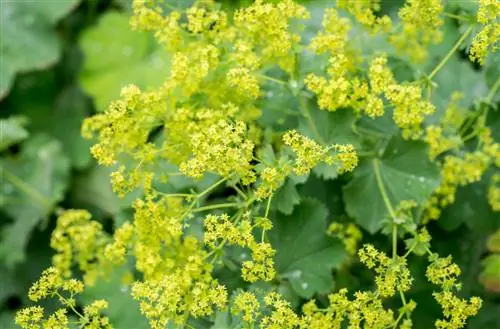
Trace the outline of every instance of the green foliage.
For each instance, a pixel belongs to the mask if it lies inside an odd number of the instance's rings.
[[[2,237],[0,247],[0,257],[5,264],[11,267],[16,263],[24,261],[25,257],[24,251],[32,230],[44,219],[47,221],[49,216],[59,202],[63,200],[69,181],[69,161],[62,153],[62,148],[59,142],[45,135],[36,135],[24,143],[18,156],[1,159],[0,165],[1,175],[4,180],[0,196],[2,210],[13,219],[13,223],[3,227]]]
[[[35,69],[42,70],[56,63],[60,57],[61,51],[61,41],[54,30],[55,26],[59,20],[75,8],[80,0],[63,0],[56,2],[41,2],[9,1],[2,4],[0,26],[2,37],[0,41],[0,51],[2,55],[2,69],[0,75],[0,99],[4,97],[10,89],[17,73],[30,71]]]
[[[273,223],[274,227],[269,236],[271,242],[276,249],[276,263],[278,276],[288,280],[296,293],[302,298],[309,298],[316,293],[325,293],[331,290],[333,286],[333,280],[331,274],[332,268],[339,268],[347,256],[340,243],[326,236],[326,227],[326,221],[328,213],[326,207],[319,202],[311,199],[305,199],[296,207],[291,215],[287,216],[279,215]]]
[[[110,11],[100,17],[97,25],[84,31],[79,39],[79,43],[85,59],[80,75],[80,82],[85,92],[92,96],[98,109],[103,111],[108,104],[119,96],[120,89],[127,84],[133,83],[141,87],[150,87],[160,84],[168,72],[168,62],[163,51],[156,49],[156,44],[149,34],[132,31],[129,27],[129,16],[123,13]]]
[[[468,329],[499,328],[500,259],[498,213],[487,196],[498,167],[492,160],[484,171],[462,162],[463,177],[479,172],[479,178],[457,186],[452,203],[443,207],[435,223],[424,216],[443,181],[456,173],[443,171],[446,156],[465,158],[465,154],[481,151],[487,143],[480,133],[490,129],[494,146],[500,141],[498,77],[499,53],[490,53],[481,67],[466,59],[474,35],[483,27],[474,20],[478,7],[474,2],[446,1],[442,43],[428,46],[428,60],[414,64],[411,54],[399,51],[381,34],[374,35],[344,9],[338,11],[353,22],[348,42],[361,56],[348,74],[368,80],[371,59],[383,51],[396,82],[419,85],[424,100],[431,100],[437,110],[423,120],[421,134],[413,140],[404,139],[395,119],[395,111],[386,94],[383,98],[385,114],[375,119],[366,115],[365,108],[348,105],[331,112],[318,106],[318,96],[303,82],[309,73],[327,77],[328,54],[315,55],[300,43],[293,46],[294,65],[289,71],[276,66],[276,57],[250,73],[260,89],[257,100],[238,89],[253,86],[251,79],[235,87],[226,82],[226,72],[236,64],[227,58],[234,53],[234,43],[226,40],[217,45],[223,63],[200,81],[182,80],[164,102],[146,104],[127,103],[125,115],[112,124],[109,116],[104,126],[127,132],[104,150],[123,147],[110,168],[97,165],[89,149],[101,140],[81,138],[82,122],[96,113],[105,113],[109,103],[120,98],[120,90],[131,83],[154,95],[174,70],[184,70],[181,61],[173,63],[176,53],[156,41],[153,34],[130,29],[130,1],[66,0],[55,3],[2,2],[0,51],[4,55],[0,83],[0,116],[0,328],[13,328],[14,311],[33,305],[27,297],[28,288],[51,263],[50,236],[63,209],[87,209],[94,215],[81,232],[75,223],[73,251],[87,246],[74,241],[90,242],[97,251],[92,260],[73,254],[72,277],[85,280],[88,269],[82,269],[76,258],[97,266],[98,280],[76,296],[76,311],[81,311],[95,300],[106,299],[110,306],[102,311],[115,329],[150,328],[137,298],[132,297],[133,281],[149,284],[168,277],[167,284],[150,294],[151,304],[165,313],[178,292],[182,298],[173,306],[180,322],[186,320],[185,328],[228,329],[255,328],[268,316],[285,314],[286,321],[274,328],[283,328],[294,323],[294,315],[303,318],[312,299],[324,315],[328,313],[331,295],[336,299],[341,288],[349,288],[349,305],[358,305],[353,292],[374,292],[374,303],[361,309],[382,319],[381,309],[369,308],[381,300],[400,320],[393,326],[399,328],[410,313],[414,328],[430,329],[443,314],[431,292],[442,291],[425,276],[429,257],[450,255],[462,271],[460,298],[482,297],[482,310],[468,321]],[[277,184],[270,198],[257,199],[255,192],[266,166],[286,170],[297,157],[283,142],[282,134],[292,128],[321,146],[352,144],[360,161],[352,173],[339,173],[338,168],[321,162],[304,175],[288,172]],[[249,164],[255,167],[256,183],[244,184],[238,175],[226,175],[216,171],[231,165],[228,154],[238,149],[238,138],[223,144],[236,129],[203,131],[228,99],[241,109],[237,116],[221,115],[224,122],[244,121],[251,132],[243,137],[256,143]],[[205,162],[207,153],[224,145],[215,169],[205,172],[201,180],[187,176],[180,162],[163,155],[171,151],[186,151],[195,135],[212,141],[196,159]],[[425,128],[444,125],[448,106],[455,90],[464,95],[453,118],[466,117],[455,130],[444,130],[444,135],[459,137],[460,145],[429,159],[429,149],[435,147],[426,135]],[[306,46],[318,32],[325,9],[334,6],[328,1],[303,1],[313,17],[307,21],[291,20],[290,29],[300,34]],[[277,274],[270,280],[245,281],[240,273],[248,260],[262,266],[256,254],[263,243],[270,243],[274,253],[264,261],[272,261]],[[182,308],[187,304],[202,307],[223,299],[220,295],[198,303],[188,304],[207,293],[212,279],[228,289],[228,308],[195,318]],[[182,40],[196,45],[176,52],[189,56],[188,77],[200,74],[203,56],[192,62],[191,57],[209,37],[187,31],[188,16],[181,17]],[[379,297],[379,285],[391,285],[390,269],[407,269],[414,279],[411,289],[386,299]],[[370,273],[353,252],[361,242],[375,246],[390,259],[389,270],[380,264]],[[228,214],[229,222],[213,248],[203,243],[208,215]],[[234,308],[234,300],[241,291],[252,292],[260,303],[251,325]],[[178,128],[170,122],[181,106],[201,116]],[[395,22],[405,1],[383,1],[378,17],[388,14]],[[161,241],[162,264],[157,264],[155,244],[134,245],[144,232]],[[253,1],[222,1],[213,8],[223,8],[231,16],[238,7],[252,5]],[[167,13],[176,8],[183,12],[194,1],[170,0],[161,5]],[[124,262],[114,269],[101,260],[125,248]],[[264,296],[277,291],[289,304],[265,303]],[[122,178],[133,190],[120,199],[120,164],[125,167]],[[132,243],[116,232],[132,222],[134,234]],[[419,305],[412,314],[399,299],[402,294]],[[42,305],[50,315],[62,304],[55,298]],[[152,200],[139,221],[137,199]],[[172,231],[172,219],[179,220],[182,237],[177,240]],[[200,242],[195,248],[182,245],[190,234]],[[265,26],[259,27],[255,42],[266,41]],[[250,235],[242,234],[245,219],[253,224]],[[472,33],[450,53],[472,23]],[[190,276],[201,264],[207,265],[198,276]],[[405,201],[414,201],[417,206],[402,210]],[[172,320],[160,328],[180,328]],[[146,183],[148,173],[154,178],[149,191]],[[237,228],[236,242],[226,237]],[[172,292],[168,288],[181,282],[185,285]],[[98,231],[102,240],[84,234]],[[123,95],[133,97],[134,90],[128,88]],[[194,95],[182,89],[193,87]],[[82,321],[73,314],[69,320]],[[168,28],[157,33],[173,32]]]
[[[345,188],[344,193],[347,211],[362,227],[371,232],[377,232],[382,226],[382,220],[390,216],[386,204],[389,202],[396,205],[405,200],[414,200],[418,203],[422,203],[428,198],[439,183],[439,172],[437,166],[427,158],[427,152],[425,144],[420,142],[405,142],[396,136],[388,141],[380,157],[370,157],[364,160],[354,174],[354,177]],[[373,188],[378,186],[388,191],[386,196]]]

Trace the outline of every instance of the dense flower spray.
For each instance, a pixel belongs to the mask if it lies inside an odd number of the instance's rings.
[[[134,85],[123,86],[120,99],[111,103],[105,111],[84,121],[82,135],[95,141],[90,151],[99,164],[113,168],[110,184],[119,197],[134,195],[132,216],[109,233],[85,210],[67,210],[61,213],[52,236],[53,266],[45,271],[28,293],[34,302],[47,298],[57,298],[62,307],[48,316],[40,305],[19,310],[15,322],[23,328],[67,328],[73,317],[82,328],[111,328],[105,300],[97,300],[80,310],[76,308],[76,296],[117,267],[126,267],[132,279],[131,294],[151,328],[192,328],[191,319],[211,319],[225,310],[239,319],[241,328],[351,328],[412,328],[416,302],[406,297],[416,280],[408,265],[409,257],[428,255],[427,280],[438,287],[432,295],[444,313],[435,323],[436,328],[463,329],[468,318],[479,312],[481,298],[464,299],[458,296],[460,267],[449,257],[441,257],[431,251],[431,238],[423,223],[440,217],[442,208],[452,203],[458,187],[479,181],[490,167],[500,167],[500,148],[486,124],[487,108],[479,108],[472,119],[463,115],[458,94],[453,96],[441,122],[425,123],[438,110],[431,101],[432,79],[445,61],[423,79],[402,81],[390,66],[391,56],[386,52],[362,54],[351,40],[353,28],[364,28],[370,36],[381,37],[394,46],[393,53],[405,53],[410,61],[418,62],[427,59],[429,44],[441,42],[444,4],[437,0],[407,0],[398,12],[399,23],[381,13],[381,1],[337,1],[337,8],[326,8],[320,30],[309,39],[301,37],[300,31],[310,14],[305,7],[291,0],[272,2],[257,0],[247,7],[227,12],[213,1],[196,1],[190,8],[177,8],[159,1],[134,0],[131,25],[135,30],[150,31],[170,56],[170,72],[161,86],[143,90]],[[277,273],[278,256],[270,237],[275,221],[271,207],[291,182],[303,180],[320,168],[333,177],[359,170],[360,175],[367,175],[360,143],[353,137],[361,134],[353,122],[350,138],[336,137],[336,126],[320,132],[310,113],[309,106],[315,106],[320,113],[329,115],[347,111],[354,121],[387,119],[405,143],[426,143],[429,159],[440,165],[441,181],[425,205],[422,217],[412,211],[420,204],[408,199],[394,205],[378,171],[377,182],[388,218],[379,218],[392,240],[391,256],[369,243],[359,247],[363,234],[353,222],[334,221],[320,233],[340,240],[348,254],[374,273],[372,289],[351,292],[343,288],[323,294],[321,302],[311,298],[298,309],[271,285],[285,278]],[[289,109],[307,123],[307,128],[270,131],[260,123],[264,112],[273,110],[261,105],[269,84],[280,85],[298,100],[299,108]],[[476,20],[483,28],[474,38],[469,56],[482,63],[488,50],[498,49],[498,2],[481,0]],[[231,267],[252,290],[233,290],[222,283],[217,272],[223,266]],[[327,59],[323,71],[303,72],[300,59],[302,53]],[[171,191],[163,188],[178,177],[207,182],[190,191]],[[488,199],[494,211],[499,211],[498,173],[489,186]],[[237,264],[228,256],[235,250],[243,250],[246,258]],[[225,186],[231,195],[218,204],[215,192]],[[478,143],[475,151],[467,151],[464,144],[472,139]],[[374,156],[381,157],[388,141],[378,142],[382,149]],[[407,237],[404,254],[397,242]],[[272,287],[263,291],[250,284]],[[376,170],[380,159],[372,160]],[[493,90],[486,103],[496,96]],[[82,281],[72,279],[82,274]]]

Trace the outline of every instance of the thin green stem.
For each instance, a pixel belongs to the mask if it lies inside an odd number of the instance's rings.
[[[265,214],[264,216],[267,220],[268,218],[272,198],[272,194],[268,199],[265,211]],[[261,242],[264,242],[266,230],[264,229],[263,228],[261,238]]]
[[[392,227],[392,256],[393,260],[395,260],[397,256],[397,224],[393,222]]]
[[[384,185],[382,179],[380,171],[379,163],[379,159],[374,159],[372,162],[373,167],[378,187],[382,197],[385,205],[390,215],[393,220],[396,218],[395,212],[391,204],[390,199],[387,193]]]
[[[469,18],[462,16],[450,13],[444,12],[443,11],[443,16],[451,18],[458,20],[466,21],[469,22],[470,20]]]
[[[474,27],[472,24],[464,33],[455,44],[452,48],[447,54],[441,61],[428,76],[428,79],[431,80],[447,62],[455,52],[471,33]]]
[[[492,101],[495,96],[497,92],[500,87],[500,77],[498,77],[496,81],[486,98],[486,102],[489,103]]]
[[[223,203],[221,204],[217,204],[209,205],[197,208],[190,210],[193,212],[200,212],[208,210],[224,208],[235,208],[239,206],[241,204],[237,203]]]
[[[239,188],[235,185],[231,187],[245,200],[249,197]]]
[[[263,79],[277,83],[281,85],[282,85],[286,86],[287,84],[288,83],[282,80],[277,79],[266,75],[260,74],[259,77],[261,77]]]
[[[395,329],[396,328],[403,317],[405,313],[401,312],[403,313],[400,313],[398,317],[394,323],[392,327],[393,328]]]
[[[384,185],[382,179],[380,171],[379,163],[379,159],[374,159],[372,163],[373,165],[375,175],[378,187],[385,205],[391,217],[393,222],[392,227],[392,258],[396,260],[397,254],[397,224],[395,223],[396,215],[394,210],[391,204],[391,202]]]
[[[83,320],[87,321],[86,317],[76,310],[72,304],[58,292],[56,290],[55,295],[57,295],[59,297],[63,304],[70,308],[73,312]]]
[[[198,199],[210,192],[216,188],[220,185],[227,181],[228,178],[226,177],[224,178],[223,178],[218,181],[210,186],[206,189],[200,193],[198,194],[196,198]]]

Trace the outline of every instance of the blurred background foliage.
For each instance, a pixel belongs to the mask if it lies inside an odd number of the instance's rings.
[[[59,209],[86,208],[110,230],[130,214],[130,200],[116,198],[109,185],[108,169],[96,166],[89,153],[90,142],[80,138],[80,126],[84,118],[103,110],[110,101],[117,98],[122,85],[133,83],[144,88],[161,84],[169,69],[168,60],[150,35],[129,30],[128,21],[130,5],[129,0],[78,0],[44,1],[35,2],[2,2],[0,51],[2,55],[2,66],[0,74],[0,167],[2,178],[0,196],[0,328],[12,328],[14,310],[29,304],[26,295],[28,287],[50,263],[51,253],[49,239]],[[435,251],[444,254],[451,253],[463,270],[464,296],[478,294],[486,301],[481,313],[470,321],[469,328],[486,329],[500,328],[500,235],[491,235],[499,226],[499,218],[490,209],[481,192],[485,189],[481,182],[459,190],[456,203],[447,209],[442,219],[430,225]],[[490,56],[485,66],[480,68],[470,63],[464,51],[456,54],[436,77],[439,87],[433,97],[438,108],[447,103],[453,90],[465,91],[464,105],[474,108],[476,99],[484,94],[498,76],[499,56]],[[146,328],[145,320],[139,314],[136,304],[120,286],[120,273],[116,273],[110,284],[100,284],[86,292],[85,298],[106,297],[110,303],[109,316],[117,329]],[[461,34],[460,26],[447,20],[444,43],[431,48],[431,60],[422,67],[409,64],[394,54],[392,49],[381,40],[363,43],[363,52],[371,52],[375,49],[388,52],[392,66],[398,78],[411,79],[435,65]],[[431,328],[434,317],[440,312],[436,303],[428,303],[420,296],[428,296],[432,288],[423,277],[425,264],[416,258],[411,264],[422,276],[411,296],[420,306],[416,315],[418,328]],[[336,213],[335,207],[343,207],[341,192],[333,183],[330,191],[315,191],[313,177],[301,187],[301,193],[316,197],[329,206],[330,215]],[[356,290],[370,283],[365,271],[356,263],[338,275],[336,284]],[[313,14],[312,25],[319,25],[324,7],[332,4],[327,0],[304,1]],[[296,119],[279,112],[262,117],[263,124],[287,126],[287,120]],[[500,116],[497,110],[490,118],[496,140],[500,140]],[[451,9],[472,10],[474,2],[448,1]],[[403,1],[384,1],[382,10],[393,15]],[[290,287],[282,286],[280,290],[298,305],[300,298]],[[230,9],[251,0],[233,1],[225,0],[220,3]],[[303,32],[306,39],[318,27],[308,25]],[[187,7],[190,0],[173,0],[176,6]],[[328,118],[316,118],[325,124],[325,132],[329,133]],[[312,62],[304,64],[311,71],[320,69]],[[373,243],[386,243],[382,236],[374,236]],[[184,187],[192,183],[180,180],[172,183]],[[329,175],[319,168],[315,171],[318,176]],[[290,99],[283,97],[282,103],[285,108]],[[280,97],[280,91],[276,89],[276,97]],[[221,317],[218,322],[223,327]]]

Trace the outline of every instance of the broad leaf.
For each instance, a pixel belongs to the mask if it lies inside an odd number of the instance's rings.
[[[168,72],[168,63],[165,51],[160,48],[156,49],[155,43],[151,36],[145,33],[131,31],[129,24],[129,15],[111,11],[102,16],[96,26],[85,31],[80,39],[79,44],[83,51],[85,59],[82,71],[80,75],[80,82],[85,91],[93,97],[99,110],[104,110],[108,103],[118,98],[122,87],[132,83],[142,88],[153,87],[163,82]]]
[[[25,259],[25,247],[32,231],[42,218],[46,218],[52,211],[57,203],[62,200],[68,184],[69,176],[69,161],[62,153],[60,143],[44,135],[38,135],[24,143],[20,157],[0,159],[0,169],[4,182],[0,191],[0,208],[13,219],[13,223],[3,226],[0,247],[0,259],[10,266]]]
[[[279,211],[286,215],[290,215],[292,213],[295,206],[300,203],[301,198],[297,191],[296,184],[291,180],[289,178],[281,188],[277,190],[275,196],[273,197],[275,205]]]
[[[276,251],[275,259],[279,278],[287,279],[298,295],[305,298],[309,298],[316,293],[323,293],[332,290],[333,284],[332,269],[340,266],[347,256],[341,244],[336,240],[326,236],[326,221],[328,212],[324,205],[318,201],[311,199],[306,199],[298,205],[290,216],[277,215],[273,223],[274,227],[269,233],[269,239]]]
[[[107,279],[98,280],[96,284],[91,287],[87,287],[79,299],[85,305],[90,304],[93,300],[104,299],[108,301],[109,307],[103,312],[109,318],[114,329],[127,329],[131,328],[138,329],[146,329],[150,328],[145,317],[140,313],[139,306],[139,302],[132,298],[129,285],[122,283],[127,270],[123,269],[116,269],[111,273]]]
[[[399,138],[393,138],[389,142],[381,158],[364,158],[354,172],[354,177],[344,189],[344,197],[347,212],[351,217],[355,218],[360,225],[371,233],[378,231],[381,227],[383,220],[389,217],[389,213],[381,191],[382,185],[386,192],[388,201],[394,209],[402,200],[413,200],[420,204],[428,198],[439,183],[439,171],[436,165],[428,159],[426,146],[423,142],[404,141]]]
[[[53,64],[59,59],[61,50],[61,43],[54,29],[55,23],[79,4],[79,0],[61,0],[59,1],[2,1],[0,16],[0,29],[2,33],[0,40],[0,52],[2,56],[2,69],[0,73],[0,98],[4,97],[10,89],[16,73],[45,68]]]

